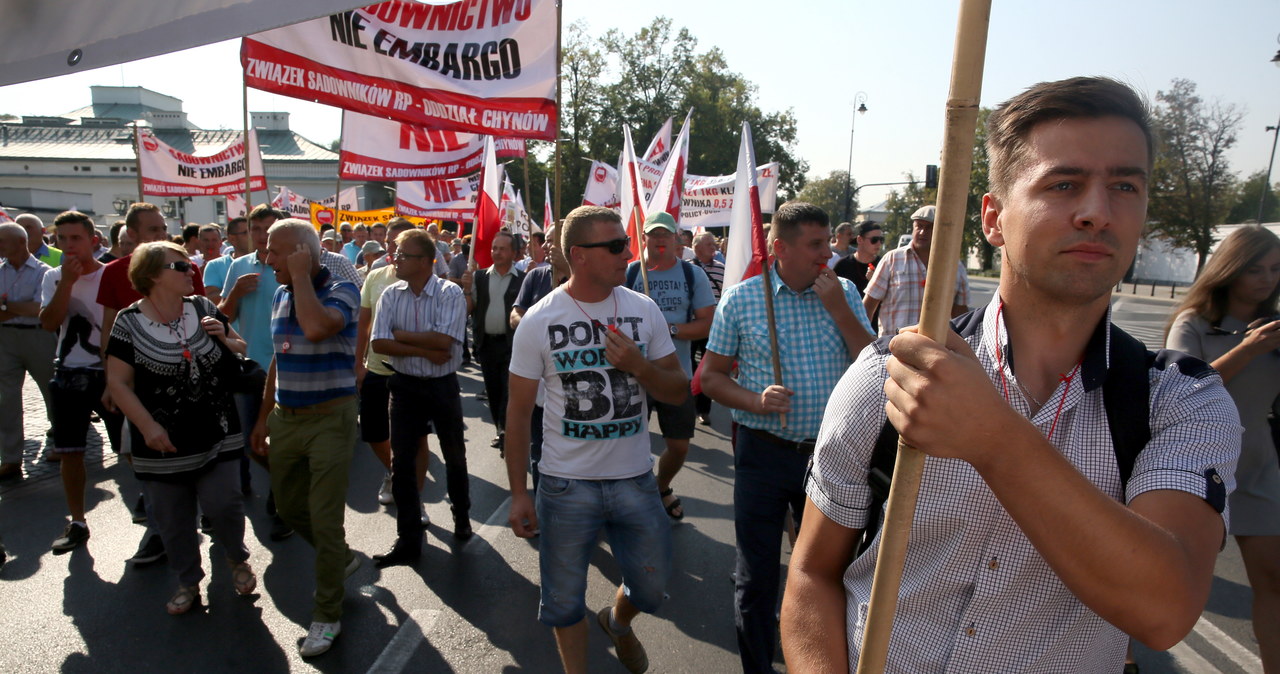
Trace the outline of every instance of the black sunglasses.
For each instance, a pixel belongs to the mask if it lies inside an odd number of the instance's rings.
[[[869,242],[873,244],[879,244],[884,242],[884,237],[873,237],[869,239]]]
[[[629,236],[616,239],[586,244],[577,244],[577,247],[588,248],[606,248],[609,254],[616,255],[620,254],[629,248],[632,239]]]
[[[175,261],[164,265],[163,268],[178,271],[184,273],[189,272],[192,268],[192,263],[188,261]]]

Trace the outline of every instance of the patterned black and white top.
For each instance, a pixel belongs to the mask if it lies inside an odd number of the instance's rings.
[[[132,366],[134,371],[134,393],[156,422],[165,428],[177,453],[163,453],[149,448],[137,424],[130,424],[133,469],[140,479],[179,481],[193,479],[216,461],[239,459],[244,444],[237,412],[225,378],[227,354],[201,326],[194,302],[202,303],[201,313],[216,317],[226,325],[226,318],[203,296],[184,297],[182,317],[169,324],[157,323],[146,317],[136,302],[119,313],[113,326],[108,353]]]
[[[971,465],[961,460],[928,457],[925,465],[889,649],[889,672],[1116,672],[1122,668],[1128,637],[1082,604],[1054,573]],[[1052,444],[1101,491],[1124,503],[1149,490],[1180,490],[1205,498],[1226,521],[1225,496],[1232,489],[1241,431],[1236,410],[1218,375],[1202,361],[1174,352],[1162,352],[1150,370],[1150,441],[1136,459],[1124,493],[1102,397],[1102,385],[1110,359],[1110,317],[1109,313],[1087,348],[1079,375],[1060,385],[1050,399],[1063,401]],[[867,485],[868,464],[877,437],[885,421],[887,338],[866,347],[835,388],[826,410],[806,489],[808,497],[834,522],[856,530],[866,527],[871,493]],[[878,551],[878,537],[870,549],[852,562],[844,574],[850,670],[857,666]],[[1007,331],[995,306],[998,294],[968,341],[996,387],[1001,367],[1013,378]],[[1023,397],[1013,395],[1011,405],[1047,435],[1058,411],[1058,403],[1045,405],[1033,417]],[[1005,363],[996,361],[996,334],[1000,337]]]

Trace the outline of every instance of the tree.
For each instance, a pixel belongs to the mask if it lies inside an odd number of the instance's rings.
[[[981,209],[983,196],[989,192],[989,157],[986,146],[987,130],[987,122],[992,110],[988,108],[981,108],[977,119],[972,164],[967,199],[963,250],[972,250],[978,253],[980,269],[989,270],[994,267],[995,248],[988,243],[982,230]]]
[[[937,190],[933,188],[926,188],[912,172],[908,172],[903,176],[908,183],[900,193],[896,189],[891,191],[886,199],[885,206],[889,214],[882,223],[887,247],[892,247],[900,236],[911,233],[912,227],[911,214],[922,206],[936,203]]]
[[[832,171],[825,177],[808,181],[795,197],[797,200],[811,203],[823,209],[831,217],[833,225],[843,220],[847,172],[843,170]],[[857,213],[857,202],[856,195],[852,198],[852,212]]]
[[[1153,128],[1156,138],[1154,170],[1150,184],[1149,216],[1151,232],[1177,246],[1191,248],[1198,255],[1197,272],[1201,269],[1214,242],[1213,227],[1222,223],[1237,198],[1236,177],[1230,170],[1226,153],[1234,145],[1243,114],[1233,105],[1225,105],[1219,102],[1205,103],[1196,93],[1196,83],[1185,79],[1174,79],[1169,90],[1158,92]]]
[[[1228,213],[1225,222],[1235,224],[1250,222],[1256,222],[1258,217],[1258,210],[1266,176],[1266,170],[1259,170],[1251,175],[1240,184],[1237,200]],[[1276,193],[1280,188],[1280,184],[1265,187],[1267,193],[1265,210],[1263,214],[1262,222],[1275,222],[1280,221],[1280,202]]]

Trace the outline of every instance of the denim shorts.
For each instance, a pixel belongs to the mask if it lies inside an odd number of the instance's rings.
[[[616,480],[576,480],[542,474],[536,496],[536,509],[541,532],[539,544],[541,596],[538,620],[551,627],[568,627],[576,624],[587,615],[585,599],[589,562],[602,529],[621,572],[624,593],[636,608],[646,613],[654,613],[663,601],[672,561],[671,525],[658,494],[656,479],[651,471],[635,477]]]

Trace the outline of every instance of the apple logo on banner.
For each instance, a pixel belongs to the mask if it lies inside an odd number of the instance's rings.
[[[316,221],[321,225],[332,224],[334,219],[334,212],[329,209],[323,209],[316,212]]]
[[[159,148],[159,144],[153,135],[148,134],[143,136],[142,137],[142,143],[145,149],[151,152],[156,152]]]
[[[594,181],[603,183],[606,177],[607,173],[605,168],[601,167],[597,167],[594,173]]]

